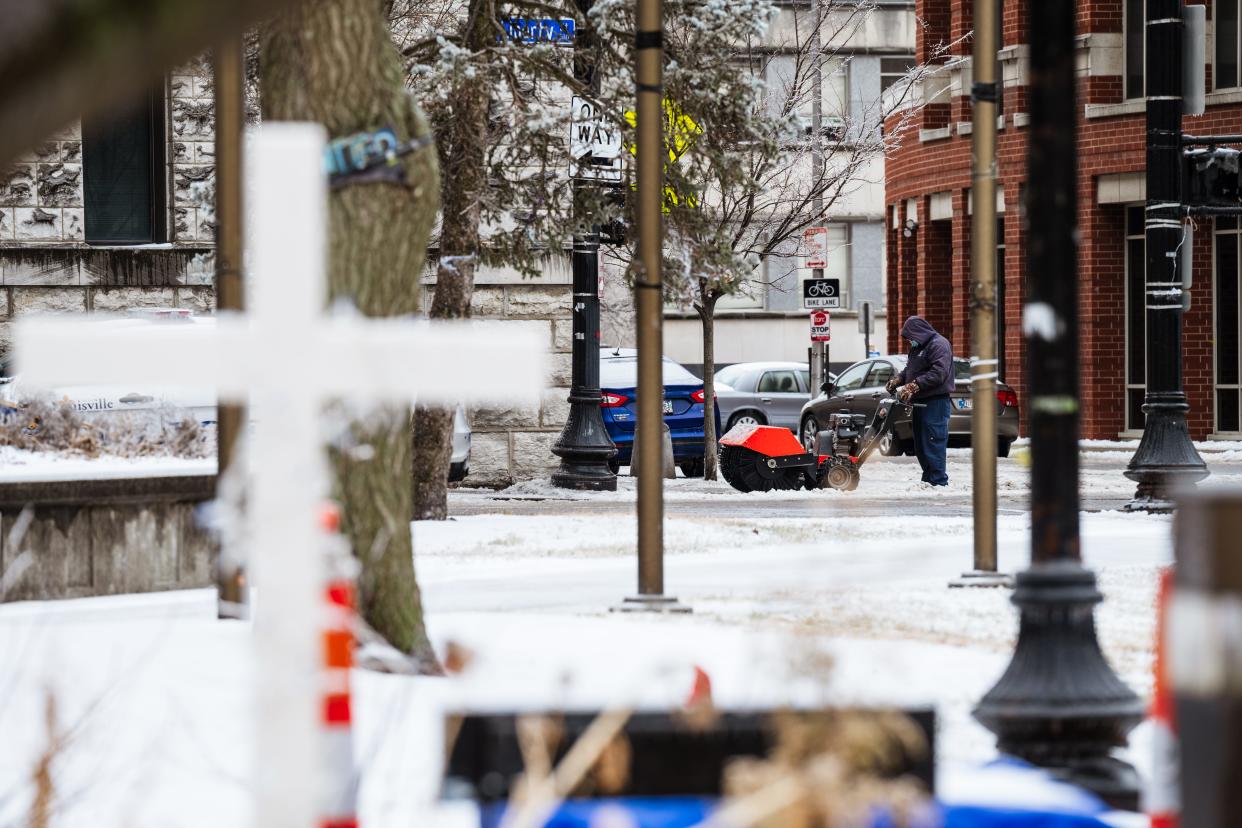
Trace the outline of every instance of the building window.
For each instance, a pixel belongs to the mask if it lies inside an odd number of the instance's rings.
[[[165,140],[163,94],[161,90],[149,94],[139,103],[126,111],[111,110],[107,114],[88,118],[83,120],[83,172],[85,233],[87,243],[136,244],[166,241],[164,154]]]
[[[916,64],[914,55],[896,57],[882,57],[880,61],[881,95],[895,84],[901,82],[909,74]]]
[[[1144,214],[1144,206],[1131,206],[1126,208],[1125,269],[1126,345],[1126,405],[1125,430],[1137,431],[1144,429],[1145,417],[1142,410],[1146,389],[1146,304]]]
[[[1125,97],[1129,99],[1144,97],[1145,55],[1145,0],[1125,0],[1125,14],[1124,18],[1125,36]]]
[[[1239,290],[1240,272],[1239,240],[1241,235],[1237,219],[1233,217],[1221,217],[1216,219],[1215,248],[1214,321],[1215,333],[1214,375],[1215,389],[1215,430],[1219,433],[1236,433],[1242,430],[1239,395],[1242,381],[1240,377],[1239,326],[1242,318],[1239,307],[1241,291]]]
[[[1231,88],[1239,86],[1239,46],[1242,41],[1240,30],[1239,0],[1216,0],[1213,12],[1213,20],[1215,39],[1213,82],[1214,88],[1219,89]]]

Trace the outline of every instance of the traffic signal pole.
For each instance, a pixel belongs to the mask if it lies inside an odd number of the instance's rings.
[[[997,477],[996,384],[998,373],[996,338],[996,160],[997,131],[996,20],[998,0],[974,0],[972,165],[971,286],[970,306],[973,356],[971,360],[973,520],[973,569],[950,582],[950,586],[1006,586],[1012,583],[1011,577],[997,573]]]
[[[1182,0],[1146,0],[1146,105],[1147,147],[1145,237],[1146,259],[1146,390],[1143,409],[1145,420],[1141,442],[1124,475],[1139,484],[1128,510],[1171,511],[1173,491],[1208,476],[1206,466],[1190,439],[1185,416],[1189,409],[1183,389],[1182,354],[1182,295],[1178,253],[1184,237],[1182,178],[1182,63],[1183,37]]]

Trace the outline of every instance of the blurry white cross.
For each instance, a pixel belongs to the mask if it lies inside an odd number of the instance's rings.
[[[315,822],[319,764],[319,617],[324,576],[318,513],[330,491],[319,416],[324,402],[335,397],[356,403],[419,400],[451,404],[464,400],[537,397],[542,385],[545,342],[518,332],[486,339],[466,324],[430,326],[397,319],[336,318],[325,315],[326,182],[323,167],[324,132],[317,124],[264,124],[251,143],[246,168],[255,180],[251,189],[253,253],[245,316],[220,317],[215,326],[175,325],[121,327],[104,333],[76,318],[37,318],[17,322],[16,353],[21,373],[38,384],[169,382],[216,388],[219,400],[248,403],[256,414],[250,445],[248,507],[250,558],[259,600],[255,621],[257,825],[267,828],[310,828]],[[410,274],[409,290],[419,290],[419,274]]]

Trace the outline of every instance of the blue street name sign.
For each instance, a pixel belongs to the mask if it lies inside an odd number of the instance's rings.
[[[572,45],[575,39],[576,21],[572,18],[538,18],[510,17],[501,20],[507,38],[526,44],[549,43],[564,45]]]

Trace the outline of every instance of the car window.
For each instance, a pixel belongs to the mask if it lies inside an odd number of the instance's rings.
[[[742,377],[742,369],[738,366],[728,366],[716,372],[715,377],[716,381],[729,385],[735,388],[741,383]]]
[[[838,392],[856,390],[861,387],[871,363],[869,362],[863,362],[850,367],[840,374],[836,383],[836,387],[834,393]]]
[[[964,359],[954,359],[954,365],[955,381],[962,382],[970,380],[970,365],[968,360]]]
[[[892,366],[888,363],[884,362],[875,362],[866,380],[866,387],[882,387],[891,379],[894,373]]]
[[[615,357],[600,360],[600,385],[605,388],[628,388],[637,386],[637,359],[633,357]],[[662,364],[662,378],[664,386],[675,385],[701,385],[701,381],[678,363],[666,358]]]
[[[798,393],[798,388],[794,370],[770,371],[765,373],[760,380],[757,390],[760,393]]]
[[[802,369],[797,372],[801,380],[801,384],[804,391],[810,389],[810,376],[809,369]]]

